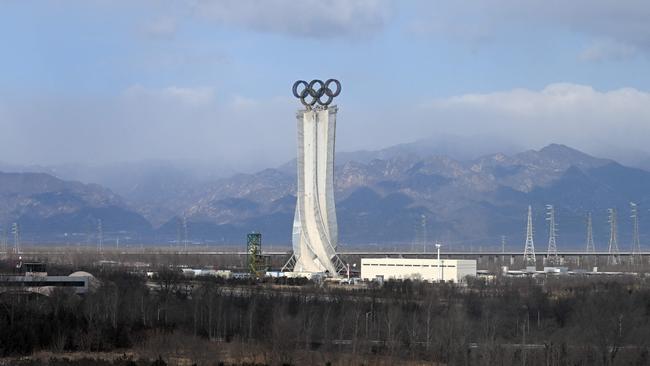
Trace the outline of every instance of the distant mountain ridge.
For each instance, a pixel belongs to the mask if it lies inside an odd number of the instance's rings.
[[[556,204],[561,240],[572,247],[579,246],[584,236],[583,215],[593,210],[596,237],[607,237],[605,211],[607,207],[619,207],[621,224],[625,225],[627,204],[632,201],[642,204],[648,200],[650,191],[627,186],[613,177],[629,175],[635,180],[648,180],[650,173],[637,169],[624,167],[611,160],[596,158],[563,145],[552,144],[538,151],[531,150],[509,156],[501,153],[492,154],[468,161],[460,161],[444,156],[420,157],[409,153],[397,154],[387,159],[373,159],[366,163],[351,161],[336,166],[336,192],[341,240],[351,244],[414,245],[422,239],[418,228],[424,214],[427,221],[427,240],[442,240],[462,246],[496,245],[504,234],[514,242],[521,241],[527,204],[532,204],[536,210],[535,222],[539,240],[546,240],[543,208],[547,204]],[[211,193],[188,208],[184,213],[194,222],[200,223],[204,235],[235,231],[237,227],[261,230],[271,242],[288,243],[295,199],[295,174],[285,169],[268,169],[257,173],[225,179],[214,184]],[[285,224],[275,227],[267,224],[280,221]],[[626,241],[626,233],[621,229],[621,242]]]
[[[23,235],[27,239],[39,241],[57,241],[69,234],[95,232],[100,218],[105,229],[122,232],[126,236],[142,233],[152,230],[149,222],[126,204],[123,199],[109,190],[98,185],[62,180],[45,173],[0,173],[0,224],[7,231],[13,222],[17,222],[24,228]]]
[[[598,246],[603,247],[608,236],[606,212],[607,207],[618,207],[621,250],[625,250],[629,237],[629,202],[634,201],[642,207],[650,203],[650,172],[623,166],[611,160],[598,158],[560,144],[551,144],[539,150],[530,150],[514,154],[492,153],[469,159],[459,159],[433,154],[424,147],[396,147],[375,152],[365,152],[361,160],[339,159],[334,173],[341,245],[375,245],[422,248],[424,243],[439,240],[458,248],[500,246],[501,236],[506,235],[509,246],[517,248],[523,244],[526,208],[531,203],[535,212],[536,242],[538,250],[544,251],[547,238],[544,208],[546,204],[555,204],[559,231],[559,248],[580,248],[584,240],[584,218],[587,212],[593,212],[595,237]],[[24,221],[25,230],[40,233],[38,237],[60,238],[63,232],[93,232],[95,221],[100,218],[112,229],[133,241],[164,243],[174,242],[178,238],[180,216],[187,217],[190,238],[196,243],[229,244],[242,243],[247,232],[254,230],[262,231],[265,243],[289,245],[295,202],[295,172],[290,163],[278,168],[198,183],[181,179],[168,179],[164,172],[141,188],[149,195],[147,201],[123,198],[99,186],[63,181],[50,176],[22,174],[23,183],[17,184],[17,175],[7,179],[7,183],[0,188],[0,222]],[[641,214],[642,245],[650,236],[650,219]],[[160,187],[161,192],[147,187]]]

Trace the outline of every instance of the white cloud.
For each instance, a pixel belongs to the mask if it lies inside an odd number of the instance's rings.
[[[608,0],[530,0],[526,1],[514,0],[475,0],[471,1],[451,1],[441,2],[421,1],[412,26],[415,31],[445,37],[449,37],[472,42],[480,42],[486,39],[523,34],[533,34],[542,29],[547,32],[562,31],[569,31],[599,40],[604,39],[620,44],[650,51],[650,2],[643,0],[612,1]]]
[[[248,96],[216,94],[211,88],[168,87],[157,89],[136,85],[129,88],[118,98],[101,99],[97,97],[45,99],[13,97],[0,102],[0,157],[9,162],[45,164],[76,161],[97,163],[149,159],[179,159],[228,162],[237,170],[266,167],[278,164],[295,157],[295,111],[299,106],[293,97],[277,96],[259,99]],[[629,88],[601,91],[584,84],[556,83],[539,90],[516,89],[483,93],[471,93],[425,101],[419,105],[396,103],[374,104],[354,103],[343,105],[339,111],[337,129],[337,149],[341,151],[378,148],[428,137],[450,136],[472,137],[480,141],[497,141],[512,142],[525,148],[537,148],[553,142],[562,143],[593,153],[610,156],[605,147],[650,153],[647,141],[650,131],[650,92]]]
[[[625,60],[633,57],[637,55],[638,49],[632,46],[609,40],[599,40],[584,48],[579,55],[579,59],[585,61],[593,61],[597,62],[611,60]]]
[[[602,92],[596,90],[589,86],[566,83],[549,84],[543,90],[517,89],[499,92],[476,94],[468,94],[434,100],[424,104],[422,112],[430,118],[421,121],[420,129],[424,129],[428,134],[447,133],[465,135],[469,133],[487,137],[507,137],[524,146],[540,146],[553,142],[563,143],[590,151],[599,151],[599,145],[624,146],[629,149],[636,149],[648,152],[647,138],[650,134],[650,93],[631,88],[625,88]]]
[[[263,1],[251,0],[198,0],[193,3],[196,14],[221,24],[234,26],[255,31],[269,32],[309,38],[333,38],[345,36],[360,37],[366,37],[382,29],[389,18],[389,7],[386,0],[331,0],[327,1],[319,0],[267,0]]]
[[[3,161],[25,164],[53,164],[71,162],[98,164],[119,161],[134,161],[150,159],[183,160],[229,165],[237,171],[265,168],[283,163],[295,156],[295,99],[284,97],[272,97],[261,99],[217,94],[209,87],[190,88],[174,86],[156,89],[135,85],[128,88],[117,97],[105,98],[90,96],[82,99],[65,97],[29,98],[14,97],[0,101],[0,153]]]

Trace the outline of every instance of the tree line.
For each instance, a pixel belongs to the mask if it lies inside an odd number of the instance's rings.
[[[188,279],[173,270],[161,270],[154,279],[117,270],[94,269],[101,286],[81,297],[63,289],[53,291],[51,296],[0,294],[0,352],[1,356],[26,355],[38,350],[95,352],[134,350],[151,359],[167,360],[178,353],[198,364],[238,363],[251,362],[271,365],[330,364],[396,364],[400,362],[428,362],[452,365],[643,365],[650,363],[650,283],[644,278],[621,277],[617,278],[558,277],[545,280],[502,278],[490,283],[476,279],[464,287],[408,281],[400,282],[391,281],[358,289],[294,280],[227,280],[215,278]]]

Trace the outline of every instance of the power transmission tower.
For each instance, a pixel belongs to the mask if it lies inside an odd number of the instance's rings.
[[[617,217],[615,208],[608,209],[609,214],[610,232],[609,246],[608,251],[609,255],[608,260],[608,264],[613,265],[619,264],[619,249],[617,239]]]
[[[526,240],[524,254],[524,262],[526,266],[536,266],[536,259],[534,246],[533,233],[532,208],[529,204],[528,209],[527,225],[526,236]]]
[[[547,215],[546,220],[549,221],[549,237],[547,253],[547,259],[550,264],[555,265],[559,265],[559,260],[557,251],[556,236],[557,232],[555,220],[555,211],[553,205],[547,205]]]
[[[5,255],[8,255],[8,243],[7,232],[6,228],[3,228],[1,233],[2,237],[0,238],[2,245],[3,253],[4,251]]]
[[[103,248],[103,239],[104,241],[103,233],[103,229],[102,220],[98,218],[97,225],[97,247],[98,253],[102,254]]]
[[[428,236],[427,227],[427,219],[426,215],[422,214],[421,217],[421,242],[423,246],[423,253],[426,253],[426,248]]]
[[[585,259],[588,266],[595,266],[597,262],[595,255],[594,256],[595,250],[595,246],[593,238],[593,234],[592,215],[590,211],[587,216],[587,227],[586,250],[587,255]]]
[[[188,225],[186,216],[184,215],[182,218],[182,230],[183,240],[184,250],[187,251],[188,249],[189,240],[188,239]]]
[[[177,230],[176,247],[180,249],[182,244],[182,223],[183,221],[181,217],[178,217],[177,220]]]
[[[630,202],[631,213],[631,217],[633,221],[633,233],[632,248],[631,253],[632,251],[632,264],[639,264],[641,259],[641,252],[639,235],[638,214],[638,206],[635,202]]]
[[[507,236],[503,235],[501,237],[501,252],[504,253],[505,253],[506,241],[506,237]]]
[[[12,225],[12,233],[14,236],[14,246],[13,250],[14,254],[19,254],[20,252],[20,228],[18,223],[14,222]]]
[[[587,218],[587,233],[586,248],[586,252],[589,253],[594,253],[595,251],[595,247],[593,239],[592,217],[591,211],[590,213],[589,211]]]

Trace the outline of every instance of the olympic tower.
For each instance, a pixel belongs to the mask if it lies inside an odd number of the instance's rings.
[[[338,233],[334,195],[334,169],[335,135],[337,107],[330,104],[341,91],[341,85],[337,80],[331,79],[324,82],[315,79],[308,83],[301,80],[293,84],[293,95],[298,98],[305,107],[297,111],[298,150],[297,163],[297,201],[293,225],[292,243],[293,255],[285,267],[296,272],[327,272],[333,276],[338,276],[345,266],[336,253]]]

